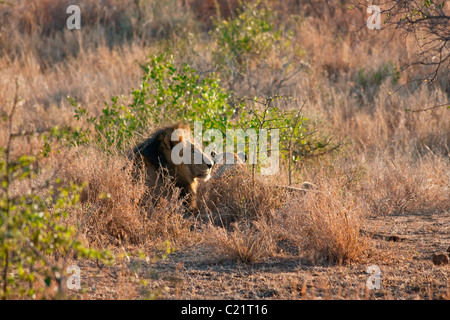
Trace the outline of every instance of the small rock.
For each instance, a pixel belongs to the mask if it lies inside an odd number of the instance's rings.
[[[434,264],[437,265],[447,265],[449,262],[449,257],[447,255],[443,254],[433,254],[432,259]]]

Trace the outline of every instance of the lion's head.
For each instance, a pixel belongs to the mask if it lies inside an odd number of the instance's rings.
[[[194,141],[188,127],[181,124],[177,124],[159,130],[153,134],[150,138],[138,145],[133,150],[133,159],[136,164],[144,164],[146,169],[147,177],[147,184],[153,186],[157,184],[158,171],[162,169],[166,171],[170,177],[174,180],[176,186],[181,189],[181,196],[187,198],[189,208],[192,209],[196,207],[196,198],[197,184],[198,180],[207,181],[211,176],[211,172],[214,162],[212,158],[203,152],[201,146]]]
[[[175,128],[171,134],[170,141],[170,156],[168,156],[178,173],[189,180],[199,179],[205,181],[211,177],[211,170],[214,164],[213,159],[202,151],[202,147],[193,140],[189,130],[184,127],[179,128]],[[167,135],[165,139],[169,138]],[[169,148],[165,149],[169,151]]]

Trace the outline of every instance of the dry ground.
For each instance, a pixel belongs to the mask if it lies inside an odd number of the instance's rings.
[[[370,219],[363,228],[374,233],[373,248],[360,261],[346,265],[341,265],[322,263],[313,264],[306,259],[299,259],[295,248],[285,243],[279,245],[279,251],[275,256],[253,264],[245,264],[226,259],[220,260],[208,258],[211,249],[200,246],[187,247],[153,263],[147,263],[144,259],[132,258],[119,266],[101,269],[92,263],[83,262],[79,263],[82,270],[82,289],[84,293],[75,296],[85,299],[147,299],[151,298],[168,299],[402,299],[449,299],[450,291],[450,266],[435,266],[432,262],[432,254],[445,252],[450,243],[450,212],[424,214],[417,213]],[[379,265],[381,272],[381,288],[377,290],[367,290],[365,284],[368,277],[365,269],[372,264]],[[394,235],[400,237],[400,241],[388,241],[380,237]],[[149,284],[142,284],[144,280]]]

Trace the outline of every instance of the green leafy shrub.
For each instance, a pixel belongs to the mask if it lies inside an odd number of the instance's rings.
[[[0,283],[0,298],[54,298],[63,293],[66,268],[72,254],[86,258],[105,259],[109,254],[105,251],[101,252],[96,250],[85,248],[77,239],[77,231],[75,227],[67,223],[68,213],[76,210],[81,187],[73,184],[65,187],[57,187],[59,179],[49,180],[39,185],[35,178],[39,172],[38,167],[38,157],[25,154],[11,157],[13,140],[22,136],[12,133],[12,119],[17,103],[16,95],[15,104],[10,114],[4,118],[2,122],[9,122],[9,132],[5,147],[0,147],[0,265],[1,272]],[[56,284],[57,290],[53,290]]]
[[[258,3],[247,5],[234,19],[215,20],[215,29],[211,34],[218,48],[215,52],[215,59],[218,64],[226,66],[232,64],[238,68],[238,72],[244,72],[246,66],[250,59],[264,59],[268,54],[272,47],[280,40],[281,32],[276,30],[273,22],[274,17],[269,9],[262,7],[258,7]]]
[[[378,69],[372,70],[367,70],[364,68],[360,68],[357,75],[357,79],[359,84],[365,88],[372,86],[380,86],[384,80],[391,76],[392,80],[392,84],[397,86],[400,76],[399,69],[395,68],[392,62],[388,62],[381,65]]]
[[[182,121],[191,122],[198,120],[203,122],[203,130],[214,128],[224,131],[227,127],[230,119],[234,112],[228,103],[229,93],[221,87],[218,79],[214,75],[202,77],[198,75],[196,70],[185,64],[176,67],[173,57],[162,54],[157,56],[153,56],[148,63],[142,66],[144,73],[139,89],[134,89],[131,94],[131,102],[127,104],[121,104],[118,97],[113,97],[110,104],[106,103],[99,117],[90,116],[86,110],[76,105],[75,116],[78,120],[84,118],[93,126],[92,136],[90,130],[76,130],[73,134],[73,141],[80,142],[89,142],[89,135],[102,150],[111,150],[113,146],[123,150],[135,135],[148,135],[148,128],[172,122]]]
[[[339,146],[333,146],[330,139],[319,135],[317,124],[303,113],[303,105],[299,106],[297,100],[288,96],[274,96],[263,99],[245,99],[241,101],[241,107],[240,118],[237,126],[243,128],[247,131],[253,128],[259,138],[262,128],[269,132],[277,128],[279,136],[279,146],[272,147],[272,150],[280,152],[283,159],[287,160],[289,176],[289,184],[292,184],[292,172],[294,168],[294,164],[300,162],[306,158],[322,154],[328,152],[337,148]],[[256,145],[259,146],[259,140]]]
[[[266,95],[278,94],[281,87],[304,67],[299,58],[303,57],[305,53],[293,40],[293,31],[276,27],[276,16],[270,8],[258,2],[242,4],[242,8],[235,17],[225,20],[218,19],[214,20],[215,27],[210,34],[214,44],[212,52],[213,62],[217,67],[223,79],[227,82],[230,89],[234,91],[247,90],[246,94],[258,95],[262,93]]]

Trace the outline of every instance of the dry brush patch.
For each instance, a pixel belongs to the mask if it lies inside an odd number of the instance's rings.
[[[360,260],[364,251],[368,248],[369,244],[366,238],[359,233],[366,214],[365,204],[347,190],[340,188],[338,184],[330,182],[325,186],[321,186],[316,190],[307,192],[304,196],[293,199],[287,203],[284,209],[276,213],[274,220],[274,224],[280,237],[287,240],[299,248],[299,252],[314,263],[326,260],[333,263],[343,263]]]
[[[369,205],[371,213],[377,215],[432,212],[441,212],[450,209],[450,203],[449,193],[450,187],[450,165],[449,160],[441,156],[432,156],[424,157],[414,161],[404,156],[400,156],[391,160],[377,158],[368,165],[367,180],[362,184],[361,193]]]
[[[257,176],[253,177],[251,172],[245,167],[237,166],[234,169],[229,171],[218,179],[213,179],[209,182],[199,186],[200,214],[205,218],[210,219],[213,223],[227,227],[233,222],[245,220],[252,220],[269,217],[272,211],[282,207],[287,193],[277,189]]]
[[[63,177],[65,181],[72,181],[79,184],[85,184],[81,198],[83,210],[75,218],[78,225],[80,221],[89,220],[85,225],[85,230],[81,230],[94,245],[119,244],[124,243],[138,245],[156,245],[168,240],[179,244],[189,239],[190,227],[191,223],[183,218],[184,210],[176,192],[172,192],[169,197],[158,196],[158,199],[150,199],[143,179],[134,179],[132,173],[132,164],[124,157],[106,155],[100,151],[90,148],[80,148],[74,151],[60,164]],[[174,187],[168,184],[168,188]]]
[[[200,215],[206,223],[203,237],[206,244],[214,249],[214,255],[219,258],[226,258],[238,260],[247,263],[254,263],[272,255],[275,249],[271,221],[272,213],[281,208],[286,200],[287,193],[274,187],[257,176],[253,178],[250,171],[244,166],[237,166],[216,179],[199,187],[200,201]]]
[[[277,188],[267,182],[263,182],[257,179],[253,188],[250,174],[244,169],[249,180],[243,179],[236,174],[222,180],[213,182],[209,191],[212,199],[210,208],[203,207],[211,217],[215,217],[208,226],[204,235],[206,244],[213,247],[218,256],[252,263],[277,254],[279,248],[277,244],[284,243],[297,248],[294,252],[314,263],[326,261],[333,263],[344,263],[361,259],[364,251],[369,248],[369,242],[360,232],[361,226],[367,213],[367,205],[347,188],[343,187],[342,177],[334,178],[323,175],[316,177],[320,187],[299,193]],[[225,217],[229,220],[227,224],[223,223]]]
[[[275,244],[270,224],[265,219],[261,218],[255,221],[246,221],[234,222],[228,229],[210,224],[205,228],[203,236],[205,244],[214,250],[210,254],[219,260],[228,259],[240,261],[246,263],[255,263],[273,255],[275,250]]]

